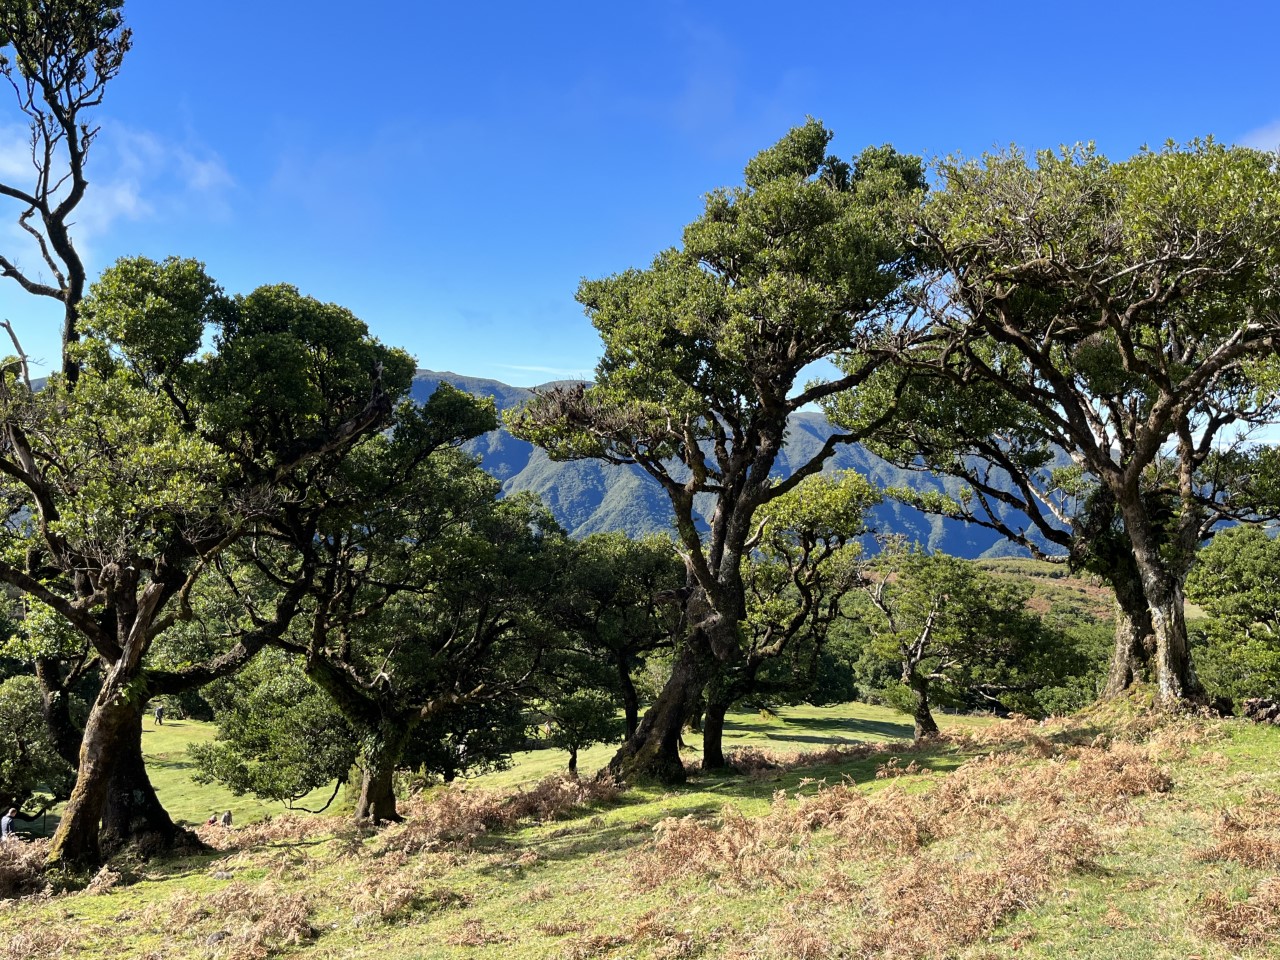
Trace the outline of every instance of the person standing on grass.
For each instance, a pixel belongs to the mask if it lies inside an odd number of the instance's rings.
[[[154,709],[154,717],[157,725],[163,725],[164,710],[165,710],[163,703],[157,703]]]
[[[16,834],[14,830],[14,822],[18,814],[17,809],[11,807],[5,815],[0,820],[0,842],[8,841],[11,839],[16,839]]]

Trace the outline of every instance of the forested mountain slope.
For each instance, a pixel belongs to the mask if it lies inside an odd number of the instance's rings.
[[[467,448],[481,457],[484,469],[503,482],[504,493],[527,490],[538,494],[568,531],[576,536],[621,529],[634,536],[671,530],[671,510],[661,488],[637,467],[612,466],[598,461],[553,462],[544,451],[500,428],[471,442]],[[887,502],[875,511],[874,523],[878,532],[902,534],[931,548],[966,558],[1015,554],[1021,552],[991,531],[964,523],[928,516],[901,504]],[[844,447],[833,459],[831,469],[857,469],[881,486],[907,486],[921,490],[950,489],[956,482],[928,474],[911,473],[890,465],[857,445]],[[537,388],[518,388],[498,381],[455,374],[421,370],[414,379],[412,395],[419,402],[427,400],[442,380],[473,394],[493,397],[500,411],[523,403]],[[794,418],[786,445],[776,464],[781,475],[788,475],[794,463],[804,463],[834,430],[820,413],[803,413]]]

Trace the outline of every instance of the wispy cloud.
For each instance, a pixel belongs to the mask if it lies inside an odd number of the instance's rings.
[[[198,145],[176,143],[150,131],[116,127],[93,144],[91,159],[93,185],[74,214],[76,244],[87,261],[94,261],[94,252],[118,223],[176,219],[221,220],[231,215],[230,195],[236,184],[219,155]],[[30,132],[24,125],[0,125],[0,179],[20,189],[31,189],[36,176],[31,154]],[[10,235],[26,244],[31,240],[14,225]]]
[[[1280,118],[1267,124],[1252,130],[1235,139],[1239,145],[1267,151],[1275,151],[1280,148]]]
[[[592,373],[581,368],[568,368],[534,365],[524,365],[497,363],[493,365],[499,368],[522,372],[546,374],[565,378],[578,379],[591,379]]]

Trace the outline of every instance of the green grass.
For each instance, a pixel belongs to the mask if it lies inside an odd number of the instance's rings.
[[[271,836],[244,849],[133,866],[109,892],[27,902],[0,914],[0,957],[155,958],[275,955],[308,958],[539,958],[904,956],[905,931],[865,954],[855,952],[887,882],[916,863],[926,866],[916,883],[954,875],[954,885],[926,889],[925,910],[979,896],[981,869],[999,864],[1011,837],[1030,829],[1022,844],[1053,840],[1057,815],[1087,823],[1102,844],[1095,863],[1080,869],[1052,868],[986,932],[933,953],[962,960],[1032,958],[1257,960],[1280,955],[1280,942],[1242,945],[1207,938],[1201,926],[1208,898],[1217,891],[1242,902],[1280,868],[1203,859],[1224,808],[1280,809],[1280,731],[1239,722],[1179,722],[1151,733],[1129,711],[1100,710],[1069,727],[1001,726],[980,718],[946,718],[952,730],[976,731],[977,739],[946,742],[902,756],[897,770],[914,760],[920,772],[880,778],[892,753],[812,769],[695,777],[678,789],[641,788],[553,819],[405,855],[396,846],[406,827],[364,837],[337,818],[312,837]],[[938,838],[913,852],[854,842],[826,828],[788,840],[784,834],[750,833],[824,789],[816,781],[851,784],[866,798],[884,797],[891,810],[937,811]],[[877,707],[783,710],[780,716],[734,715],[726,743],[786,751],[857,739],[892,741],[911,734],[902,717]],[[1057,798],[1026,785],[1069,776],[1088,757],[1110,757],[1102,745],[1114,739],[1116,756],[1139,755],[1168,773],[1171,789],[1112,800],[1090,794],[1103,775]],[[682,854],[655,871],[656,825],[670,817],[695,817],[717,837],[726,808],[744,813],[747,833],[722,850],[725,874],[707,873]],[[211,734],[203,724],[167,724],[144,740],[154,778],[166,804],[200,812],[220,806],[207,787],[183,786],[183,744]],[[523,789],[566,762],[561,751],[522,754],[512,769],[470,782],[467,791]],[[739,882],[732,870],[772,856],[784,865],[782,881]],[[975,783],[984,803],[950,808],[939,799],[952,784]],[[283,931],[305,930],[298,944],[268,936],[273,916]],[[607,760],[609,748],[598,748],[580,761],[586,771]],[[300,905],[303,926],[288,926],[289,907]],[[908,904],[914,892],[906,887],[886,904]],[[237,824],[261,813],[243,805]],[[378,909],[399,905],[386,919]]]
[[[260,800],[252,795],[237,796],[220,784],[198,784],[193,779],[194,767],[187,754],[190,745],[212,741],[216,734],[216,725],[192,720],[168,719],[158,726],[151,716],[143,719],[142,746],[149,776],[163,804],[176,823],[201,824],[212,814],[231,809],[235,823],[248,823],[289,812],[289,807],[284,803]],[[296,806],[319,810],[332,794],[332,787],[315,790],[297,802]],[[52,835],[58,820],[56,807],[43,822],[36,823],[27,831],[34,835]],[[334,803],[335,812],[343,812],[341,795]]]

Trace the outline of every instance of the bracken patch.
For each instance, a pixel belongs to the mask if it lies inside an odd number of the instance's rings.
[[[49,848],[49,841],[44,839],[29,841],[12,841],[0,844],[0,900],[13,899],[39,893],[45,889],[44,868]]]
[[[1233,901],[1223,893],[1215,892],[1204,897],[1197,906],[1199,931],[1205,935],[1231,944],[1236,947],[1257,947],[1274,946],[1280,936],[1280,877],[1271,877],[1260,882],[1245,901]]]

